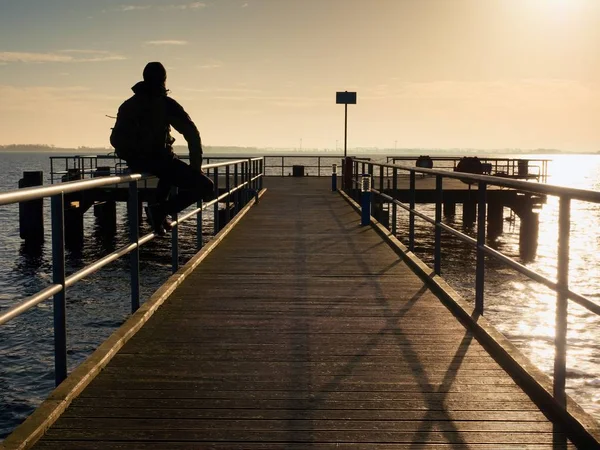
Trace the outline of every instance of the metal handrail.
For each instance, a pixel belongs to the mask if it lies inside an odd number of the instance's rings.
[[[52,231],[52,255],[53,283],[0,314],[0,326],[21,315],[49,298],[54,297],[55,371],[55,381],[58,386],[67,376],[66,341],[66,289],[118,259],[128,254],[131,258],[130,271],[132,313],[139,309],[139,248],[157,236],[154,231],[142,237],[138,236],[138,182],[153,177],[149,175],[135,174],[117,176],[107,176],[84,180],[66,182],[48,186],[26,188],[0,193],[0,206],[51,197]],[[69,276],[65,275],[64,260],[64,197],[68,194],[106,186],[113,186],[126,183],[129,185],[128,211],[130,243],[90,264]],[[235,202],[238,211],[242,204],[246,204],[250,197],[247,192],[249,190],[255,193],[262,189],[262,181],[264,174],[264,158],[254,157],[203,165],[203,171],[214,171],[215,190],[218,194],[218,177],[225,168],[227,188],[225,192],[209,202],[200,202],[195,209],[179,218],[174,218],[172,238],[173,273],[178,269],[178,225],[193,216],[197,217],[197,249],[202,247],[201,231],[202,212],[212,206],[215,212],[215,232],[217,232],[218,205],[219,201]],[[229,173],[232,166],[234,170],[234,187],[230,186]]]
[[[396,164],[383,164],[359,161],[353,158],[352,163],[353,174],[351,178],[354,186],[359,185],[358,174],[374,178],[374,167],[379,167],[380,186],[383,187],[384,169],[388,175],[392,171],[393,191],[397,191],[397,178],[400,171],[408,171],[410,178],[410,204],[403,203],[379,189],[370,187],[362,208],[370,207],[369,198],[370,192],[392,203],[392,233],[396,235],[396,208],[399,207],[409,212],[409,250],[414,252],[415,240],[415,216],[435,226],[434,261],[434,274],[441,275],[441,232],[444,231],[474,247],[477,252],[475,290],[475,311],[483,315],[484,306],[485,256],[489,256],[506,264],[518,272],[556,292],[557,298],[554,372],[553,381],[553,395],[559,404],[566,406],[566,392],[567,303],[571,300],[595,314],[600,316],[600,305],[570,289],[568,274],[571,200],[578,200],[600,204],[600,192],[531,182],[486,175],[482,175],[421,168]],[[488,185],[498,186],[521,192],[543,195],[551,195],[559,198],[559,233],[557,259],[557,278],[553,280],[529,268],[485,244],[486,236],[486,197]],[[458,179],[478,186],[477,191],[478,200],[477,239],[473,238],[443,223],[441,217],[443,178]],[[435,176],[436,182],[435,219],[415,209],[416,190],[416,174],[425,174]]]
[[[391,164],[368,162],[360,161],[360,164],[382,167],[386,167],[392,169],[399,169],[411,172],[416,173],[440,176],[446,178],[451,178],[473,183],[483,183],[512,189],[524,192],[543,194],[557,196],[565,196],[574,200],[579,200],[597,203],[600,203],[600,192],[575,188],[566,187],[549,184],[536,183],[528,181],[511,179],[489,175],[472,174],[464,172],[453,172],[436,169],[428,169],[396,164]],[[356,159],[353,163],[357,164]]]

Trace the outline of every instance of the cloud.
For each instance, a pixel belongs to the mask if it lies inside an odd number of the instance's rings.
[[[6,62],[4,63],[13,62],[34,63],[57,62],[72,62],[73,57],[68,55],[53,53],[16,52],[0,52],[0,62]]]
[[[145,10],[158,8],[160,10],[199,10],[208,7],[206,3],[197,1],[188,3],[174,4],[156,6],[150,5],[121,5],[112,11],[124,12],[128,12]]]
[[[183,10],[194,9],[201,9],[206,7],[207,6],[205,3],[201,2],[193,2],[191,3],[186,4],[170,5],[166,8]]]
[[[173,45],[178,46],[187,45],[189,41],[181,40],[154,40],[152,41],[146,41],[145,44],[148,45]]]
[[[224,88],[218,87],[212,88],[182,88],[183,91],[191,92],[208,93],[229,93],[258,94],[264,91],[263,90],[244,88],[232,88],[228,87]]]
[[[15,111],[27,111],[34,112],[40,110],[40,104],[49,111],[53,111],[74,106],[95,109],[95,105],[114,104],[123,99],[117,97],[96,92],[88,87],[78,85],[61,87],[47,86],[22,86],[0,85],[0,98],[4,99],[0,106],[0,112]]]
[[[119,11],[125,12],[141,10],[149,9],[152,6],[148,5],[121,5],[116,9]]]
[[[241,8],[245,8],[249,6],[249,5],[247,2],[243,4],[242,3]]]
[[[56,52],[48,52],[44,53],[32,52],[0,52],[0,63],[65,63],[88,62],[96,62],[122,60],[127,59],[123,56],[106,51],[94,50],[79,50],[71,49],[69,50],[63,50]]]
[[[198,68],[204,70],[216,69],[217,68],[223,67],[223,62],[221,61],[215,60],[211,60],[196,66]]]

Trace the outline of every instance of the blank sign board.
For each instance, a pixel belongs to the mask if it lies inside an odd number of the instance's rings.
[[[342,92],[336,92],[336,104],[356,104],[356,92],[349,92],[346,91]]]

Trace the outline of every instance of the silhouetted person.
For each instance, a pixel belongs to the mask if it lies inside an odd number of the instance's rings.
[[[159,178],[156,194],[156,202],[148,206],[147,213],[154,232],[160,235],[165,235],[165,225],[170,229],[167,215],[179,212],[200,199],[207,200],[214,198],[214,184],[202,171],[202,148],[200,135],[194,123],[179,103],[168,96],[166,85],[166,70],[160,62],[149,62],[143,70],[143,79],[132,87],[134,94],[119,107],[116,122],[109,139],[119,157],[124,159],[132,172],[140,172],[153,174]],[[171,126],[185,137],[188,145],[190,160],[189,165],[179,160],[173,151],[172,145],[175,140],[171,135]],[[169,196],[172,186],[177,186],[180,190],[176,196]]]

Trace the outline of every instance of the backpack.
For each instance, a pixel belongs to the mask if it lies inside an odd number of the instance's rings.
[[[110,136],[110,143],[115,149],[117,156],[122,159],[126,160],[142,156],[152,148],[154,131],[152,127],[151,120],[143,114],[130,114],[130,112],[120,110]]]

